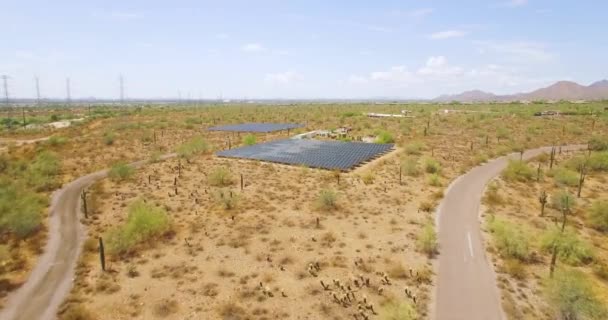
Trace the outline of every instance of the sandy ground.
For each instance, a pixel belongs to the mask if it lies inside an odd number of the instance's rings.
[[[85,302],[86,306],[96,314],[113,319],[145,319],[164,317],[172,319],[225,318],[230,314],[262,319],[275,318],[300,319],[323,318],[347,319],[357,312],[357,302],[337,303],[332,295],[342,299],[350,286],[358,301],[367,300],[377,313],[388,300],[405,298],[404,288],[410,288],[417,296],[418,307],[422,315],[426,313],[426,302],[432,277],[427,257],[415,249],[416,232],[429,215],[418,211],[419,201],[435,191],[421,183],[420,179],[405,179],[403,186],[398,183],[397,158],[387,154],[387,158],[373,164],[374,184],[365,185],[359,177],[359,172],[340,175],[339,181],[333,172],[280,165],[205,157],[188,164],[183,161],[182,177],[177,179],[178,195],[174,188],[178,160],[151,165],[138,173],[134,181],[118,185],[110,181],[104,181],[94,189],[97,206],[89,226],[90,236],[94,238],[125,218],[127,204],[139,197],[166,207],[174,223],[176,232],[174,236],[156,242],[135,256],[110,262],[112,272],[101,273],[94,245],[86,254],[78,270],[77,290],[72,299]],[[228,189],[240,198],[238,207],[230,211],[219,209],[212,196],[217,188],[208,186],[205,175],[218,166],[230,167],[234,182]],[[321,188],[332,188],[338,191],[338,209],[329,212],[318,208],[316,199]],[[245,188],[240,192],[239,175],[244,175]],[[270,292],[271,296],[260,289],[260,283]],[[387,274],[390,284],[383,280],[383,273]],[[308,270],[311,263],[319,268]],[[333,283],[338,280],[345,290]],[[325,290],[320,281],[329,286]]]

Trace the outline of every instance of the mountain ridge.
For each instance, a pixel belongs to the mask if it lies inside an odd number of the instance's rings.
[[[446,95],[441,95],[431,101],[444,102],[456,101],[461,102],[484,102],[497,101],[501,102],[510,101],[529,101],[546,100],[550,101],[563,100],[575,101],[580,100],[599,100],[608,99],[608,80],[604,79],[595,82],[587,86],[582,85],[572,81],[559,81],[549,86],[538,89],[530,92],[518,93],[507,95],[497,95],[493,93],[479,90],[470,90],[458,94]]]

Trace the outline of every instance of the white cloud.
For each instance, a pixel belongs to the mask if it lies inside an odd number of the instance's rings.
[[[524,6],[528,4],[528,0],[511,0],[502,4],[505,6],[512,7],[519,7]]]
[[[447,30],[445,31],[437,32],[430,35],[429,36],[430,39],[439,40],[451,38],[463,37],[467,34],[465,31],[459,30]]]
[[[426,65],[422,67],[417,70],[417,75],[424,76],[447,76],[460,75],[463,73],[463,69],[459,67],[453,66],[448,65],[447,59],[443,56],[433,56],[428,58]]]
[[[292,83],[295,81],[299,80],[301,78],[299,74],[293,71],[285,71],[287,72],[274,73],[270,73],[265,75],[265,81],[269,83],[276,84],[284,85]]]
[[[243,45],[241,48],[242,51],[249,52],[261,52],[266,50],[266,49],[262,44],[258,43],[250,43]]]
[[[352,84],[365,84],[369,82],[369,81],[365,76],[357,75],[351,75],[346,81]]]
[[[430,15],[434,12],[434,8],[420,8],[408,11],[396,10],[395,10],[390,13],[395,16],[414,18],[421,19],[426,17]]]
[[[547,62],[552,60],[557,56],[549,51],[544,44],[524,41],[514,42],[503,42],[483,41],[479,41],[474,43],[477,44],[479,53],[484,54],[488,52],[503,54],[513,59],[525,62]]]
[[[215,38],[222,40],[228,39],[230,36],[228,34],[224,33],[219,33],[215,35]]]
[[[413,76],[411,72],[407,68],[406,66],[401,65],[399,66],[392,66],[389,70],[385,71],[376,71],[371,73],[369,77],[371,81],[379,81],[397,83],[402,84],[406,84],[413,80]]]

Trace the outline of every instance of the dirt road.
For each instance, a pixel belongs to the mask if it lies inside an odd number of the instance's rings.
[[[4,152],[8,149],[8,145],[13,144],[17,146],[39,142],[48,140],[51,137],[42,137],[44,138],[28,139],[16,139],[4,138],[0,138],[0,152]]]
[[[480,223],[479,212],[481,197],[487,183],[504,169],[508,163],[508,158],[517,159],[521,156],[517,153],[497,159],[473,169],[453,182],[446,191],[445,196],[437,210],[436,223],[438,228],[440,249],[437,286],[435,300],[434,319],[441,320],[495,320],[506,319],[502,310],[499,292],[496,283],[496,278],[493,267],[487,259],[480,231]],[[550,148],[542,148],[525,151],[523,159],[528,159],[544,152],[550,152]],[[585,148],[587,146],[575,145],[561,148],[563,151]]]
[[[84,189],[99,180],[107,176],[109,170],[102,170],[79,178],[54,193],[51,205],[49,227],[49,238],[44,253],[40,258],[25,284],[9,296],[6,306],[0,313],[0,319],[9,320],[55,319],[58,308],[72,288],[75,268],[85,237],[86,233],[80,221],[81,217],[81,210],[80,195]],[[143,165],[147,161],[138,161],[130,165],[137,167]],[[161,156],[161,160],[176,156],[175,154]]]

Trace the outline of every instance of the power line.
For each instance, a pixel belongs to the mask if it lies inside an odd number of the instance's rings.
[[[41,104],[40,92],[39,79],[37,75],[35,78],[35,83],[37,99],[37,105],[40,106]]]
[[[66,101],[67,105],[70,105],[71,103],[71,99],[70,82],[70,77],[66,78]]]
[[[120,103],[123,104],[124,102],[124,80],[122,75],[123,74],[119,75],[119,79],[120,93]]]

